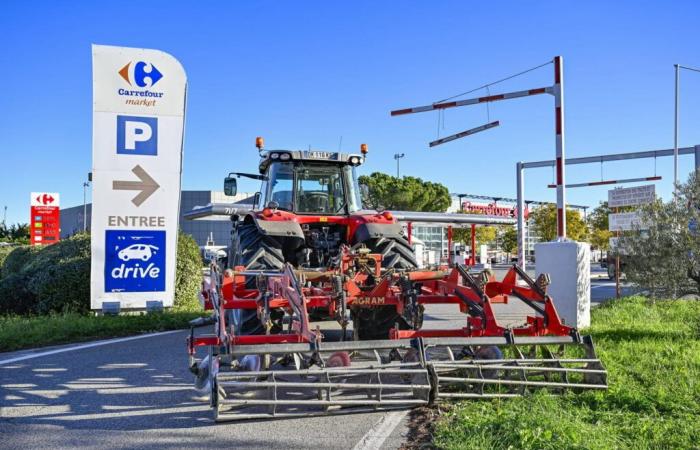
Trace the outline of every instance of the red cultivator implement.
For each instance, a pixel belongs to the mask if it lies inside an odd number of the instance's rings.
[[[195,335],[194,330],[189,339],[190,365],[202,389],[207,390],[218,420],[292,416],[402,408],[429,404],[443,398],[484,398],[522,396],[534,389],[606,389],[606,371],[595,354],[590,337],[581,337],[576,330],[562,323],[547,292],[548,278],[544,275],[534,280],[515,265],[500,282],[485,273],[472,274],[463,266],[442,270],[382,269],[382,255],[372,253],[361,244],[352,249],[343,245],[336,270],[296,270],[288,263],[280,270],[244,270],[241,266],[221,273],[214,263],[201,293],[207,308],[213,310],[214,333]],[[405,321],[389,330],[389,339],[360,340],[357,331],[347,340],[346,328],[364,309],[393,308]],[[461,327],[421,329],[424,304],[456,304],[465,317]],[[497,321],[494,305],[519,301],[533,309],[520,326],[507,327]],[[339,332],[311,326],[310,311],[324,310],[341,325]],[[240,334],[242,312],[254,310],[263,326],[260,334]],[[199,360],[195,358],[196,347],[209,346],[209,355]],[[334,342],[324,335],[340,334]]]

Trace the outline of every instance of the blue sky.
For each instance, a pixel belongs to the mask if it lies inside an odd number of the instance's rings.
[[[486,195],[515,196],[515,162],[550,159],[554,156],[553,99],[547,95],[491,104],[490,118],[502,121],[498,128],[429,150],[427,144],[437,136],[437,112],[391,118],[389,110],[427,104],[545,62],[560,53],[565,58],[567,153],[568,157],[668,148],[673,146],[674,63],[700,67],[697,27],[700,5],[694,1],[546,2],[375,2],[42,2],[4,2],[0,22],[2,31],[0,115],[0,207],[8,205],[7,223],[27,222],[30,191],[60,191],[63,206],[82,204],[82,183],[91,166],[91,43],[163,49],[181,60],[189,79],[183,189],[220,189],[227,171],[255,171],[258,161],[253,138],[263,135],[269,148],[316,148],[337,150],[342,135],[343,151],[356,151],[366,141],[371,151],[362,172],[395,171],[394,153],[403,152],[402,173],[444,183],[452,191]],[[700,144],[700,73],[683,72],[680,145]],[[604,179],[662,175],[657,190],[668,197],[672,181],[672,158],[651,160],[603,165]],[[484,105],[447,110],[443,136],[485,123],[488,115]],[[551,85],[551,65],[492,88],[491,94]],[[526,197],[538,200],[554,200],[551,170],[543,169],[526,173]],[[594,205],[606,197],[607,188],[568,190],[569,203]],[[601,166],[569,166],[568,182],[597,181],[601,176]],[[692,156],[680,160],[682,178],[693,168]],[[243,183],[242,190],[254,190],[257,186]]]

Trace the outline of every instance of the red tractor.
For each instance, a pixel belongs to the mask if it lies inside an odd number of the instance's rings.
[[[381,254],[381,267],[386,270],[409,270],[417,267],[414,255],[401,227],[388,211],[382,212],[363,210],[355,168],[364,162],[367,146],[362,146],[362,154],[348,154],[319,151],[266,151],[259,166],[259,174],[232,173],[225,179],[225,193],[233,196],[236,192],[236,176],[262,180],[258,210],[233,218],[232,241],[228,259],[230,268],[241,266],[248,270],[281,270],[286,263],[303,270],[327,270],[341,267],[341,246],[367,248],[371,254]],[[422,324],[423,307],[399,314],[393,306],[380,306],[375,308],[354,308],[349,311],[351,317],[341,317],[322,307],[310,309],[309,316],[317,320],[336,320],[345,324],[352,318],[354,331],[359,339],[387,339],[389,330],[397,324],[404,330]],[[234,318],[241,334],[257,334],[264,327],[254,310],[240,310]],[[273,311],[271,317],[273,333],[281,328],[282,311]],[[255,281],[251,276],[247,283],[252,287]],[[262,140],[256,141],[262,151]]]
[[[361,155],[320,151],[264,150],[260,137],[256,144],[262,155],[258,174],[231,173],[225,180],[225,194],[236,195],[238,176],[261,180],[262,187],[252,208],[239,208],[229,205],[209,205],[185,214],[189,219],[221,214],[232,217],[232,239],[225,268],[213,263],[203,284],[201,298],[212,317],[195,321],[188,343],[191,370],[195,373],[197,386],[209,396],[217,420],[294,416],[334,412],[402,408],[432,403],[438,399],[512,397],[540,388],[606,389],[606,373],[589,339],[563,323],[546,291],[550,280],[543,274],[536,281],[515,265],[501,282],[486,273],[474,273],[460,264],[428,270],[417,268],[414,255],[396,217],[422,222],[465,223],[502,223],[508,219],[460,214],[389,212],[363,209],[355,168],[364,162],[367,151],[363,144]],[[424,308],[428,304],[455,304],[464,315],[463,327],[422,329]],[[511,299],[522,302],[535,312],[516,326],[504,326],[497,319],[494,305],[507,303]],[[341,325],[340,339],[333,340],[312,321],[335,320]],[[214,323],[213,334],[195,334],[194,326]],[[209,347],[209,355],[197,359],[197,347]],[[345,329],[352,323],[353,339],[349,340]]]

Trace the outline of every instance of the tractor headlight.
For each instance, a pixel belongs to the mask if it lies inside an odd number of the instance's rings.
[[[270,159],[275,160],[280,158],[280,154],[278,153],[271,153],[270,155]]]
[[[290,159],[291,157],[292,156],[288,153],[283,153],[279,155],[280,160],[286,161]]]
[[[360,163],[360,158],[356,156],[353,156],[349,158],[349,160],[350,164],[355,165],[359,165]]]

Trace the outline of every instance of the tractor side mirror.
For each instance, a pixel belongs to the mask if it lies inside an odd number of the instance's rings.
[[[225,195],[230,196],[235,196],[237,192],[237,182],[236,178],[232,177],[226,177],[224,181],[224,191]]]

